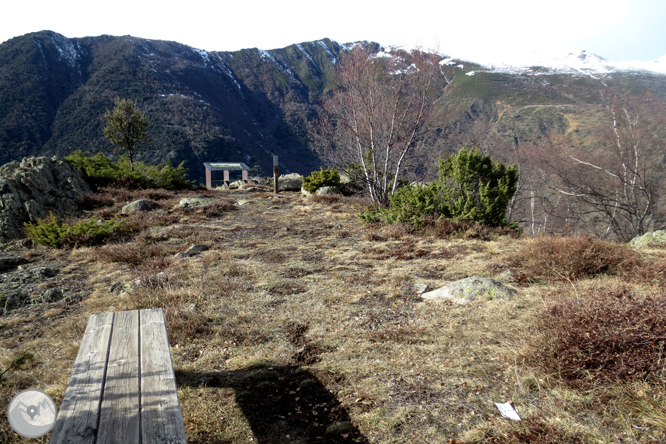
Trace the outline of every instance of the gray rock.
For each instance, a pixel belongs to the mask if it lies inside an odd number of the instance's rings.
[[[65,297],[65,293],[60,289],[55,288],[51,288],[43,292],[40,298],[42,302],[56,302],[61,300]]]
[[[418,284],[414,284],[414,288],[417,294],[422,294],[426,292],[428,290],[429,286],[428,284],[420,283],[416,283]]]
[[[333,186],[323,186],[325,187],[321,187],[316,190],[315,194],[320,195],[342,195],[341,191],[337,187]]]
[[[3,307],[5,313],[12,310],[19,308],[25,305],[29,302],[30,296],[20,291],[13,291],[6,294],[0,294],[0,306]]]
[[[208,246],[200,244],[194,244],[185,251],[176,254],[176,257],[189,257],[197,255],[204,251],[208,250],[209,248]]]
[[[302,175],[295,173],[283,175],[278,178],[279,191],[300,191],[302,186]]]
[[[470,277],[449,284],[441,288],[422,294],[422,298],[428,300],[447,299],[460,304],[464,304],[472,301],[483,300],[493,300],[510,298],[516,294],[516,290],[510,288],[495,280],[483,277]]]
[[[147,200],[143,199],[139,199],[124,206],[121,211],[123,214],[127,214],[139,212],[148,212],[158,207],[157,203]]]
[[[214,200],[201,196],[203,197],[185,198],[181,199],[179,204],[180,208],[187,209],[202,208],[210,205],[214,203]]]
[[[22,264],[28,262],[26,259],[16,255],[10,254],[0,254],[0,272],[1,272],[15,268]]]
[[[635,248],[659,248],[666,247],[666,230],[656,230],[634,238],[630,241],[630,245]]]
[[[45,157],[24,158],[21,162],[15,161],[6,164],[0,167],[0,242],[23,237],[24,223],[33,222],[45,217],[51,212],[60,217],[73,210],[84,196],[91,193],[90,187],[83,178],[79,170],[60,157],[56,157],[50,159]]]
[[[230,182],[229,185],[229,189],[238,189],[244,186],[245,185],[243,181],[241,180],[235,180],[237,181]]]

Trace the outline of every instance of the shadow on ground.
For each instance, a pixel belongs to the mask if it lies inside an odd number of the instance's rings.
[[[276,443],[323,444],[344,443],[370,443],[353,424],[346,410],[337,400],[334,394],[328,391],[319,379],[307,369],[299,366],[273,366],[269,363],[237,370],[207,373],[189,372],[176,372],[178,386],[207,387],[229,387],[234,389],[236,401],[249,422],[257,442],[261,444]]]

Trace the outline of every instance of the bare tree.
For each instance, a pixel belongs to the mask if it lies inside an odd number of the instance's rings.
[[[434,113],[434,101],[442,93],[448,81],[441,72],[437,55],[420,51],[404,52],[389,57],[379,56],[370,49],[358,46],[341,58],[337,67],[337,86],[323,105],[323,118],[320,123],[317,147],[324,159],[335,166],[344,167],[351,163],[359,165],[372,201],[382,205],[387,205],[391,195],[395,192],[401,172],[409,155],[421,145],[427,132]]]
[[[605,122],[596,129],[597,146],[592,149],[583,149],[572,144],[562,150],[562,163],[556,170],[560,180],[556,187],[559,193],[577,200],[583,208],[581,214],[588,223],[595,221],[603,226],[599,233],[602,237],[613,237],[620,241],[625,241],[659,227],[661,223],[657,203],[664,180],[666,145],[659,133],[661,126],[657,119],[664,113],[655,111],[655,103],[648,96],[631,100],[616,97],[607,108]]]

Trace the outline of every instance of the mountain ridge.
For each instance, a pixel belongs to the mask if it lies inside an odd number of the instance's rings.
[[[134,98],[153,124],[148,129],[154,145],[138,153],[140,159],[149,163],[186,162],[192,179],[203,181],[202,163],[206,161],[242,161],[253,167],[255,174],[271,174],[273,155],[279,155],[281,171],[305,174],[323,165],[310,143],[312,127],[320,111],[321,100],[331,90],[337,59],[356,45],[369,47],[378,54],[397,57],[406,48],[384,47],[377,43],[365,41],[342,44],[328,39],[297,43],[284,48],[265,50],[253,48],[236,51],[207,51],[170,41],[106,35],[71,39],[51,31],[43,31],[14,38],[0,45],[0,164],[34,155],[67,154],[75,150],[112,154],[112,146],[103,138],[104,112],[112,107],[115,96]],[[442,106],[455,105],[459,111],[451,120],[441,122],[436,134],[456,137],[434,138],[425,164],[459,147],[461,139],[472,123],[480,119],[496,126],[509,140],[534,142],[544,138],[548,132],[568,131],[562,110],[523,113],[523,120],[516,118],[522,107],[549,104],[578,107],[603,106],[600,90],[607,81],[627,82],[635,90],[655,92],[666,100],[666,76],[645,71],[610,70],[601,74],[587,68],[564,72],[534,67],[513,72],[440,55],[442,71],[450,83],[437,102]],[[582,64],[602,63],[599,57],[586,53]]]

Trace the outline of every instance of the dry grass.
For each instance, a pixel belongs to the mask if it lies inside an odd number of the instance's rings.
[[[665,441],[666,391],[659,379],[604,380],[587,387],[572,387],[556,372],[543,366],[530,354],[540,342],[533,325],[553,314],[554,303],[586,297],[596,287],[620,286],[608,273],[622,275],[626,262],[620,261],[614,269],[598,269],[592,281],[575,271],[567,275],[572,282],[547,279],[544,285],[525,280],[515,299],[459,305],[421,301],[414,284],[437,288],[455,279],[478,275],[498,278],[512,258],[534,245],[531,239],[519,239],[479,226],[434,221],[417,230],[407,225],[368,227],[355,215],[364,205],[356,198],[314,199],[294,194],[207,192],[222,203],[239,198],[251,201],[230,212],[228,203],[213,213],[173,211],[180,194],[158,200],[167,213],[142,217],[133,237],[124,243],[68,252],[26,251],[34,260],[59,260],[59,285],[79,285],[81,298],[27,306],[0,319],[0,368],[18,351],[30,349],[38,359],[27,371],[8,374],[8,384],[0,389],[0,399],[6,401],[21,388],[34,387],[47,391],[60,403],[87,319],[92,312],[154,307],[165,309],[180,400],[189,443],[529,443],[625,443]],[[632,276],[631,291],[646,295],[659,279],[659,266]],[[512,401],[524,421],[514,423],[501,417],[494,403]],[[0,420],[0,442],[26,442],[10,431],[6,420]],[[197,242],[210,248],[188,259],[173,255]],[[514,266],[514,286],[522,274],[534,273],[523,264]],[[624,304],[606,304],[612,315],[620,316]],[[118,212],[120,204],[97,207],[98,212]],[[604,290],[596,292],[599,302],[613,295]],[[113,284],[133,284],[111,294]],[[647,373],[658,375],[660,360]],[[107,190],[106,202],[120,199]],[[576,305],[567,306],[573,319]]]

